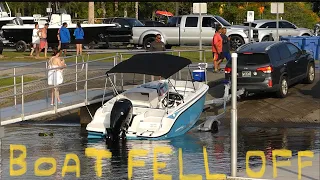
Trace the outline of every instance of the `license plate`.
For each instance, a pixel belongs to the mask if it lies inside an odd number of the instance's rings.
[[[242,71],[242,77],[251,77],[251,71]]]

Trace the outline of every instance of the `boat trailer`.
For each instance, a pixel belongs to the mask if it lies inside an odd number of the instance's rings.
[[[216,132],[218,129],[218,125],[220,125],[220,123],[219,119],[225,117],[226,109],[226,104],[231,100],[232,94],[230,93],[231,83],[232,82],[228,81],[224,83],[224,96],[220,98],[218,98],[211,100],[206,101],[205,104],[204,112],[208,110],[208,105],[220,106],[223,105],[223,112],[219,114],[214,116],[210,116],[206,117],[205,121],[198,125],[197,129],[200,131],[205,131],[205,132],[209,131]],[[239,89],[236,94],[238,98],[245,93],[245,90],[243,89]]]

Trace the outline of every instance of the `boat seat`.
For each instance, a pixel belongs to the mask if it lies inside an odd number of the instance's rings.
[[[130,131],[133,129],[135,129],[137,133],[146,131],[147,130],[151,131],[158,130],[160,125],[163,118],[166,114],[166,111],[161,109],[151,109],[141,114],[135,116],[132,124],[128,131]]]
[[[132,102],[133,106],[137,107],[152,108],[158,108],[159,100],[157,91],[154,89],[144,89],[144,91],[140,92],[139,91],[133,92],[127,92],[123,95],[126,96]]]

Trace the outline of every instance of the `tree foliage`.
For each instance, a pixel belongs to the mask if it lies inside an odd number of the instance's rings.
[[[236,24],[241,24],[245,20],[247,10],[255,11],[255,19],[275,19],[276,15],[270,13],[270,2],[208,2],[207,5],[209,14],[220,15],[230,22]],[[319,16],[315,13],[312,12],[312,3],[308,2],[285,2],[285,12],[279,16],[282,18],[292,22],[298,26],[303,27],[312,28],[319,20]],[[119,17],[124,16],[124,12],[126,9],[128,17],[135,17],[135,2],[113,2],[108,1],[106,2],[95,2],[95,17],[97,18],[118,16]],[[48,6],[48,2],[8,2],[14,16],[15,15],[20,12],[22,16],[31,16],[34,14],[46,14],[46,7]],[[176,8],[176,2],[163,2],[160,1],[156,2],[139,2],[139,19],[153,19],[155,10],[166,10],[175,14]],[[65,8],[69,14],[71,14],[72,18],[81,19],[86,19],[88,16],[88,2],[82,2],[71,1],[67,2],[59,2],[61,8]],[[182,1],[178,3],[179,7],[179,14],[182,15],[191,13],[192,7],[192,2]],[[258,12],[260,7],[264,7],[263,13]]]

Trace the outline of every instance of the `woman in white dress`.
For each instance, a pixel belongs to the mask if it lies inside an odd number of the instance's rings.
[[[51,105],[54,105],[55,93],[55,89],[57,92],[57,97],[58,104],[61,104],[62,102],[59,95],[59,88],[55,86],[62,84],[63,82],[63,70],[66,66],[64,59],[61,59],[58,55],[54,56],[50,59],[48,65],[49,63],[48,69],[50,69],[48,72],[48,84],[49,86],[53,86],[52,91]],[[53,68],[57,68],[58,69],[53,69]]]
[[[33,56],[33,52],[35,51],[37,55],[38,54],[40,42],[40,38],[38,34],[39,28],[39,26],[37,22],[35,24],[35,28],[33,29],[32,38],[32,42],[33,48],[32,46],[30,56]]]

